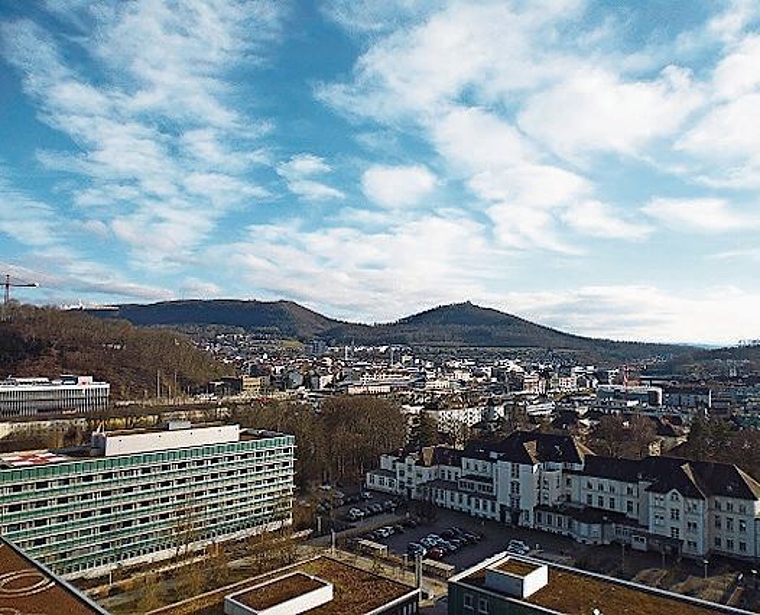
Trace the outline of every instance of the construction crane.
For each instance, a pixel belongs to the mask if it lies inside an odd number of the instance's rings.
[[[20,282],[12,282],[10,274],[6,274],[5,278],[4,287],[4,305],[8,305],[10,301],[11,297],[10,292],[11,287],[37,287],[40,285],[34,281],[34,283]]]

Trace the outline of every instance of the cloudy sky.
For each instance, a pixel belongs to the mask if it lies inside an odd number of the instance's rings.
[[[320,2],[180,0],[0,2],[0,20],[0,273],[40,283],[40,289],[16,289],[13,296],[27,302],[100,304],[217,297],[294,300],[335,318],[381,323],[437,305],[468,300],[579,334],[641,340],[730,343],[760,335],[760,2],[575,0],[488,1],[342,0]]]

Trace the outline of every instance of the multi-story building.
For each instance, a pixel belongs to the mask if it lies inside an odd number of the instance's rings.
[[[90,446],[56,451],[27,451],[0,455],[0,533],[33,557],[68,578],[100,574],[121,565],[161,559],[217,541],[249,535],[290,523],[294,480],[294,436],[279,433],[241,430],[238,425],[193,426],[172,423],[166,430],[138,430],[126,432],[95,432]]]
[[[571,436],[516,431],[500,442],[474,443],[462,450],[436,447],[398,457],[383,455],[380,469],[367,474],[367,486],[478,516],[565,535],[586,544],[607,544],[615,542],[641,550],[649,550],[701,558],[713,553],[737,558],[752,559],[760,558],[760,483],[734,465],[691,461],[654,455],[638,461],[597,456]]]
[[[500,553],[448,579],[448,614],[453,615],[541,615],[562,613],[592,615],[625,613],[629,615],[714,615],[718,614],[749,615],[747,611],[682,595],[561,565]]]
[[[0,418],[10,418],[22,416],[31,416],[42,413],[99,411],[107,409],[109,404],[110,384],[105,382],[95,382],[91,376],[78,376],[64,375],[59,379],[51,381],[47,378],[9,378],[0,382]]]

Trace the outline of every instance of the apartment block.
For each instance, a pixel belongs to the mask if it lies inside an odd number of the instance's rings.
[[[399,456],[383,455],[379,469],[368,473],[366,479],[368,487],[424,501],[479,517],[568,536],[579,542],[589,544],[619,543],[638,549],[701,558],[714,553],[742,559],[760,558],[760,483],[734,465],[652,456],[637,461],[598,456],[571,436],[517,431],[499,442],[473,443],[461,450],[438,446]]]
[[[92,376],[65,375],[53,381],[46,378],[9,378],[0,382],[0,418],[10,418],[48,413],[101,411],[107,409],[109,404],[110,383],[94,381]]]
[[[193,427],[184,422],[169,424],[166,429],[94,432],[90,446],[58,450],[25,451],[0,455],[0,533],[37,560],[68,578],[99,575],[118,566],[158,560],[217,541],[246,536],[291,523],[295,443],[292,435],[263,431],[241,430],[238,425],[208,425]]]

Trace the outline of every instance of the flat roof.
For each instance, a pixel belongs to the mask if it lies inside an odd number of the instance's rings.
[[[750,613],[743,610],[698,600],[644,586],[537,560],[509,555],[509,560],[524,562],[534,567],[546,564],[549,569],[548,584],[527,598],[515,598],[485,585],[487,566],[506,563],[495,557],[460,575],[450,581],[500,594],[506,599],[519,603],[538,606],[569,615],[588,615],[597,609],[602,613],[613,613],[617,615],[696,615],[714,615],[718,613]]]
[[[326,556],[322,556],[250,579],[249,586],[253,587],[294,572],[300,572],[310,576],[314,576],[333,585],[333,599],[327,603],[308,611],[308,615],[359,615],[370,612],[393,601],[412,596],[417,590],[416,588]],[[224,615],[224,593],[220,592],[213,603],[198,604],[196,608],[185,602],[169,606],[162,610],[162,614],[181,613],[185,615]],[[238,584],[233,592],[227,591],[226,595],[235,594],[244,589],[244,584]]]
[[[17,452],[0,454],[0,467],[20,468],[23,467],[37,466],[73,460],[69,456],[48,450],[31,450],[29,451],[21,451]]]
[[[33,560],[27,557],[19,549],[0,538],[0,613],[32,613],[36,614],[55,613],[70,615],[109,615],[106,611],[82,595],[73,587]]]
[[[257,611],[265,610],[286,601],[326,586],[325,582],[301,572],[295,572],[271,581],[265,582],[241,593],[234,594],[233,599]]]

